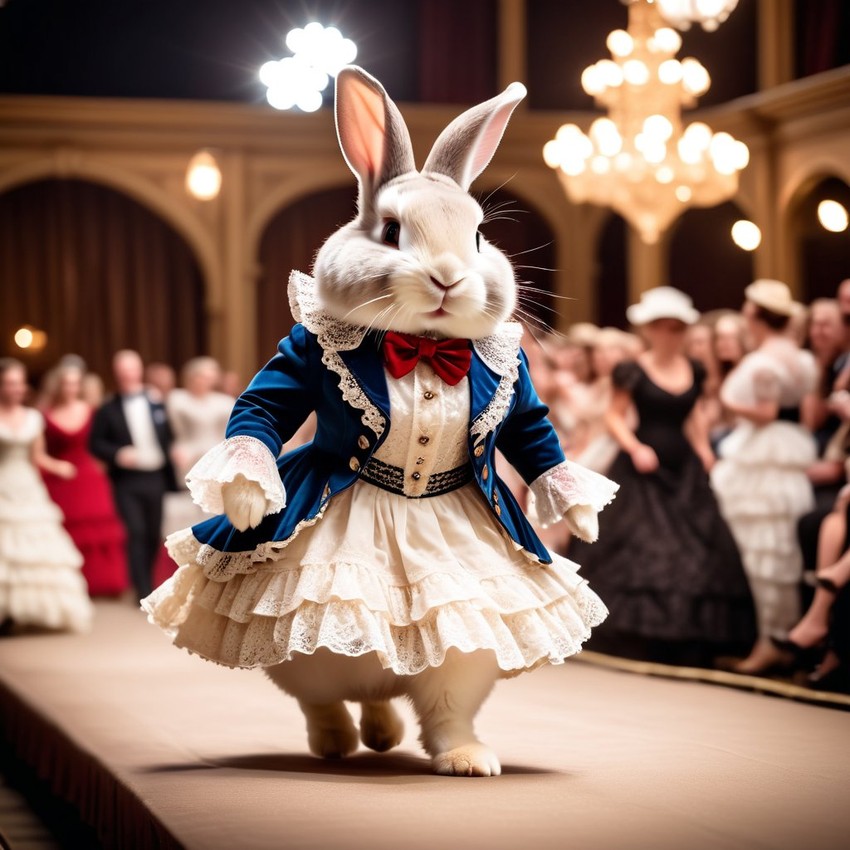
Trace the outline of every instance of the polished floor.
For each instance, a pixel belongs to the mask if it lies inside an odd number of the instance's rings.
[[[177,651],[140,613],[121,603],[100,603],[94,633],[82,636],[36,635],[0,638],[0,733],[56,793],[73,802],[107,847],[257,848],[343,850],[431,850],[442,847],[560,850],[698,850],[720,848],[835,850],[849,846],[850,712],[701,682],[643,676],[575,661],[499,684],[480,716],[479,733],[502,757],[505,775],[487,780],[431,776],[411,722],[402,748],[390,754],[361,753],[344,762],[323,762],[308,755],[299,709],[255,671],[230,671]]]

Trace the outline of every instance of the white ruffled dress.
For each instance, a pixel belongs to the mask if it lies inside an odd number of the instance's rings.
[[[787,602],[764,601],[771,611],[760,614],[760,622],[770,631],[780,634],[782,625],[788,629],[799,616],[796,586],[802,576],[802,558],[797,537],[797,520],[814,507],[813,489],[805,470],[816,460],[816,444],[810,433],[797,422],[778,419],[761,427],[743,419],[719,445],[719,459],[711,472],[711,481],[722,511],[738,544],[747,574],[752,584],[758,608],[763,608],[758,584],[783,585],[792,589]],[[747,355],[725,381],[721,391],[721,400],[733,404],[751,406],[761,401],[774,401],[782,408],[797,408],[805,395],[813,390],[817,379],[817,366],[810,352],[800,350],[791,340],[776,338]]]
[[[38,411],[29,409],[21,427],[16,432],[0,425],[0,622],[8,618],[16,624],[63,630],[83,631],[90,627],[93,610],[81,570],[83,559],[63,526],[62,512],[50,498],[42,479],[30,459],[32,444],[44,430],[44,419]]]
[[[475,481],[445,494],[420,498],[430,475],[458,468],[468,461],[469,391],[466,377],[453,388],[445,384],[422,362],[402,379],[387,378],[391,408],[391,431],[374,456],[380,462],[404,470],[405,494],[391,492],[361,478],[331,499],[322,515],[301,525],[287,541],[264,544],[252,552],[223,553],[200,544],[189,529],[167,538],[168,551],[180,567],[173,577],[142,603],[152,621],[172,635],[177,645],[231,667],[270,666],[322,647],[347,657],[375,653],[384,667],[406,676],[441,664],[449,647],[463,651],[492,650],[505,677],[547,662],[558,663],[577,652],[608,610],[577,572],[577,565],[556,555],[548,566],[520,548],[500,526]],[[207,509],[220,511],[220,485],[247,469],[278,505],[284,499],[275,461],[263,444],[249,437],[233,437],[208,454],[189,476],[190,487]],[[603,477],[566,461],[533,483],[541,519],[556,522],[574,504],[596,512],[611,500],[618,486]]]

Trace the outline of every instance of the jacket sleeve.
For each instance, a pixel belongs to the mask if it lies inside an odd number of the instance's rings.
[[[110,465],[114,465],[115,455],[125,445],[116,441],[109,419],[109,414],[105,407],[100,407],[93,415],[91,430],[89,437],[89,450],[94,457]]]
[[[558,436],[548,417],[549,408],[541,402],[532,383],[527,366],[527,356],[520,350],[520,361],[517,381],[514,385],[515,401],[496,438],[496,445],[528,485],[547,470],[563,462],[565,458]]]
[[[573,533],[585,540],[594,541],[598,535],[598,513],[614,498],[619,486],[602,475],[565,458],[555,429],[547,418],[548,408],[539,400],[530,378],[525,354],[521,350],[519,374],[515,387],[516,403],[507,418],[496,441],[503,454],[530,486],[534,511],[540,524],[546,527],[564,518]]]
[[[288,337],[280,342],[277,353],[253,379],[248,387],[236,401],[226,429],[226,439],[204,455],[187,474],[186,482],[194,501],[212,514],[224,512],[221,490],[223,484],[231,482],[240,474],[261,486],[267,501],[267,514],[277,513],[285,506],[286,498],[276,461],[283,444],[293,436],[311,411],[315,409],[322,382],[316,365],[321,361],[309,352],[315,342],[302,325],[296,324]]]

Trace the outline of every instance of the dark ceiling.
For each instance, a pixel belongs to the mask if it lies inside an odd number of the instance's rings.
[[[265,94],[256,72],[264,61],[289,54],[282,41],[287,31],[315,19],[335,24],[359,45],[358,62],[384,81],[396,100],[469,99],[471,91],[437,90],[427,83],[438,65],[458,82],[477,72],[489,97],[496,78],[497,0],[359,0],[61,0],[6,0],[0,11],[0,93],[172,98],[261,102]],[[625,25],[627,13],[620,0],[528,0],[529,105],[543,109],[592,108],[592,101],[580,89],[579,78],[584,66],[606,56],[605,37],[609,30]],[[697,29],[685,34],[682,55],[694,55],[710,68],[715,83],[703,102],[709,104],[752,92],[755,87],[756,0],[740,0],[738,8],[717,34],[706,34]]]

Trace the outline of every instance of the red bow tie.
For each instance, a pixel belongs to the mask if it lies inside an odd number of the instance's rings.
[[[469,340],[463,339],[436,340],[428,338],[393,332],[388,332],[385,337],[383,347],[384,357],[387,368],[394,378],[400,378],[412,371],[421,359],[428,363],[437,375],[446,383],[452,386],[458,384],[469,371],[472,355]]]

